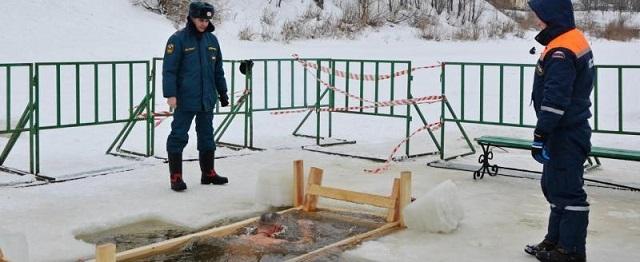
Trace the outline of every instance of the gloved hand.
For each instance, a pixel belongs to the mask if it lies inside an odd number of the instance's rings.
[[[542,164],[546,164],[550,160],[550,156],[548,150],[545,145],[546,141],[546,136],[538,132],[534,132],[534,140],[532,144],[531,154],[534,159],[538,162]]]
[[[227,107],[229,104],[229,98],[227,94],[226,93],[224,94],[220,94],[219,98],[221,107]]]
[[[252,60],[245,60],[241,61],[239,69],[242,74],[245,75],[248,73],[251,73],[253,65],[254,64]]]

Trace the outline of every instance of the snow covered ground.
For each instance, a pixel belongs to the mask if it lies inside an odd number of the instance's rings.
[[[369,241],[343,255],[347,261],[533,261],[522,252],[523,245],[541,240],[545,231],[548,206],[541,194],[537,180],[497,177],[474,182],[470,172],[436,169],[425,166],[436,157],[425,157],[397,163],[382,175],[366,175],[362,169],[376,167],[379,163],[302,151],[299,146],[314,144],[310,139],[293,138],[290,134],[300,120],[300,116],[277,117],[262,113],[255,116],[256,144],[268,150],[260,152],[220,150],[219,155],[244,155],[217,160],[217,170],[230,178],[230,184],[222,187],[198,185],[199,168],[197,162],[184,162],[188,191],[177,195],[168,188],[167,165],[156,159],[134,161],[103,155],[106,148],[122,126],[118,125],[66,129],[42,132],[42,174],[59,178],[72,177],[79,173],[118,167],[121,172],[60,183],[29,187],[14,184],[34,179],[0,172],[0,230],[0,246],[10,258],[22,258],[23,248],[15,236],[25,236],[30,261],[68,261],[90,258],[95,250],[93,245],[77,240],[74,236],[153,218],[196,229],[226,219],[252,216],[268,207],[255,204],[256,192],[267,192],[257,184],[259,175],[291,173],[292,160],[304,159],[306,171],[311,165],[325,169],[325,184],[378,194],[388,194],[394,177],[404,170],[413,171],[413,195],[419,198],[442,181],[451,180],[457,185],[465,217],[459,229],[452,234],[435,234],[405,230],[377,240]],[[162,54],[166,39],[174,30],[170,22],[162,17],[131,6],[127,0],[105,1],[79,1],[9,0],[0,4],[0,29],[0,63],[15,62],[116,60],[148,60]],[[357,40],[324,40],[264,43],[238,41],[235,24],[219,26],[217,32],[226,59],[265,58],[287,58],[294,52],[309,57],[410,60],[415,65],[428,65],[443,61],[533,63],[537,58],[527,53],[535,45],[532,31],[527,39],[508,39],[477,42],[428,42],[417,39],[414,31],[407,28],[380,28]],[[636,246],[640,239],[640,195],[636,192],[587,187],[592,207],[587,250],[590,261],[631,261],[640,254]],[[404,136],[403,121],[346,115],[336,115],[334,136],[358,140],[358,144],[341,150],[361,151],[385,157]],[[593,40],[592,44],[597,64],[640,64],[638,41],[627,43]],[[640,167],[638,163],[605,160],[603,167],[588,174],[592,177],[638,185],[635,171]],[[439,94],[438,71],[423,71],[414,74],[413,91],[420,95]],[[509,154],[498,152],[496,162],[534,169],[539,168],[524,151],[510,150]],[[528,135],[530,130],[464,125],[472,137],[498,132],[508,135]],[[7,162],[8,166],[26,168],[28,154],[23,137]],[[640,138],[603,136],[594,138],[604,144],[637,148]],[[164,140],[170,126],[164,122],[157,130],[155,149],[158,156],[164,155]],[[433,146],[422,138],[411,141],[416,150],[433,150]],[[239,126],[230,130],[227,139],[237,141],[241,138]],[[459,139],[451,139],[448,144],[462,151],[464,144]],[[0,83],[0,108],[4,109],[5,87]],[[194,140],[186,150],[187,157],[196,156]],[[321,204],[339,207],[345,204],[321,200]],[[468,156],[459,163],[474,163],[476,156]],[[636,90],[624,95],[631,98],[638,97]],[[131,137],[143,140],[140,130]],[[14,91],[13,96],[25,96],[24,92]],[[0,137],[0,147],[6,143],[6,137]],[[638,117],[637,111],[630,111],[630,117]],[[131,147],[137,148],[142,144],[132,142]],[[21,112],[18,105],[11,112]],[[164,101],[158,100],[159,111]],[[428,115],[433,121],[438,115]],[[415,120],[412,129],[419,127]],[[352,208],[368,208],[348,205]]]

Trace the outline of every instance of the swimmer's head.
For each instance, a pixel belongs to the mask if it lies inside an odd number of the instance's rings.
[[[268,212],[270,213],[265,213],[261,215],[259,220],[258,223],[260,226],[265,226],[278,225],[280,224],[282,220],[282,216],[279,214],[275,212]]]

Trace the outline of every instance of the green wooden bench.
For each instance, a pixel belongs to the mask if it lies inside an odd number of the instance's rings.
[[[481,168],[474,172],[474,179],[483,178],[485,174],[489,174],[491,177],[497,175],[500,168],[506,168],[490,164],[489,161],[493,159],[493,153],[490,147],[499,147],[530,150],[532,146],[532,140],[496,136],[482,136],[475,139],[482,148],[483,151],[478,160],[482,164]],[[640,161],[640,151],[613,148],[599,147],[593,147],[588,157],[593,157],[596,163],[595,166],[590,158],[588,159],[589,163],[588,168],[598,167],[600,164],[599,158],[604,158],[634,161]],[[507,168],[510,169],[519,170],[521,169]]]

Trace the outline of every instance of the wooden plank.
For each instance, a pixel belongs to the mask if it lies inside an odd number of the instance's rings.
[[[142,247],[129,250],[116,254],[117,261],[131,261],[142,258],[160,254],[167,253],[171,251],[179,249],[181,247],[195,236],[190,236],[188,237],[184,236],[182,237],[176,238],[160,242],[150,245]]]
[[[107,243],[109,244],[103,244],[96,247],[96,261],[99,262],[115,262],[116,260],[116,245],[112,243]]]
[[[323,170],[312,166],[307,183],[306,194],[304,194],[304,202],[296,207],[278,212],[282,214],[296,210],[303,210],[307,212],[316,211],[319,196],[391,209],[387,215],[387,219],[392,219],[396,222],[389,223],[375,230],[352,237],[294,259],[309,257],[332,248],[340,247],[361,241],[366,238],[396,230],[405,224],[402,220],[402,208],[409,204],[411,196],[411,172],[403,172],[400,179],[395,179],[391,197],[387,197],[321,186],[322,182]],[[221,227],[211,229],[141,247],[115,254],[116,261],[124,261],[138,259],[168,252],[180,248],[193,239],[226,236],[247,225],[255,222],[259,219],[256,217]],[[301,203],[298,196],[302,196],[303,173],[303,162],[299,160],[294,162],[294,203]]]
[[[307,193],[308,195],[312,195],[324,197],[361,204],[366,204],[384,208],[395,208],[394,202],[391,198],[377,195],[369,194],[328,187],[325,187],[317,185],[312,185],[308,188]]]
[[[318,201],[318,196],[309,194],[309,189],[314,185],[321,185],[322,181],[323,170],[318,168],[312,167],[310,170],[309,178],[308,178],[306,191],[305,198],[304,209],[302,209],[306,212],[312,212],[316,210]]]
[[[411,172],[405,171],[401,173],[399,192],[399,206],[398,204],[399,220],[401,227],[406,227],[404,219],[404,214],[403,209],[409,204],[411,200]]]
[[[484,144],[488,144],[497,146],[501,146],[522,149],[530,149],[532,144],[531,140],[522,139],[506,137],[494,136],[482,136],[474,140],[479,141],[477,142]]]
[[[304,201],[304,177],[303,173],[304,168],[302,160],[297,160],[293,162],[295,163],[294,164],[293,195],[294,207],[295,207],[303,205]]]
[[[259,217],[255,217],[228,225],[207,230],[164,241],[141,247],[129,250],[116,254],[117,261],[128,261],[165,253],[178,249],[188,242],[195,238],[204,238],[225,236],[236,231],[238,229],[257,221]],[[292,211],[302,209],[299,207],[291,208],[277,213],[283,214]]]
[[[335,248],[343,248],[357,244],[367,239],[380,236],[385,235],[400,229],[399,222],[394,222],[383,225],[379,228],[351,237],[327,246],[321,248],[300,256],[286,261],[289,262],[310,261],[319,255],[323,253],[331,250]]]
[[[399,217],[399,208],[398,210],[399,203],[400,179],[396,178],[395,177],[391,196],[391,198],[394,202],[394,206],[388,210],[387,218],[387,222],[393,222],[398,221]]]

